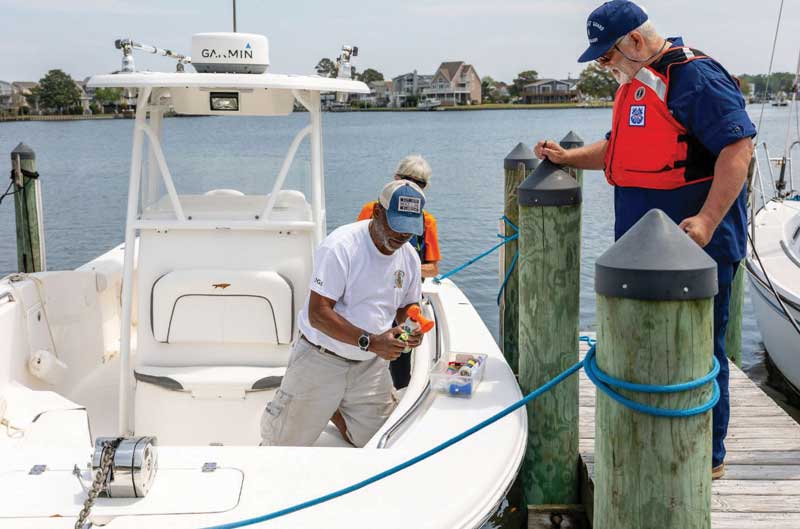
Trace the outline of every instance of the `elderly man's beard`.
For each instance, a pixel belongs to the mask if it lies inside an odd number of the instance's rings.
[[[621,85],[631,82],[631,76],[628,74],[616,68],[611,67],[610,72],[617,82]]]

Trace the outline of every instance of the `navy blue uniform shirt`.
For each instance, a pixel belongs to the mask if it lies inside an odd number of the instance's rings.
[[[708,149],[717,156],[724,147],[746,137],[754,137],[756,130],[745,109],[745,102],[736,82],[721,65],[711,60],[696,60],[672,68],[667,104],[675,119],[679,122]],[[711,186],[711,180],[681,187],[673,190],[661,190],[630,187],[615,187],[615,239],[619,238],[649,210],[655,208],[662,209],[676,224],[700,212]],[[704,250],[717,262],[734,263],[744,258],[746,250],[746,185],[715,231],[711,240]],[[682,37],[670,38],[672,47],[683,46]],[[732,278],[720,277],[720,283],[727,284]]]

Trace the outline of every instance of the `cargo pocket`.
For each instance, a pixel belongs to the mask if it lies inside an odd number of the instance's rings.
[[[283,433],[288,413],[288,407],[294,397],[281,389],[278,389],[274,398],[266,407],[262,415],[261,421],[261,425],[262,446],[272,446],[281,445],[281,437]]]

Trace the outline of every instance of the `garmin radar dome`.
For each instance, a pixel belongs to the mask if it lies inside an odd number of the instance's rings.
[[[221,32],[201,33],[192,36],[192,64],[198,73],[231,73],[260,74],[265,72],[269,66],[269,47],[267,38],[263,35],[243,33]]]

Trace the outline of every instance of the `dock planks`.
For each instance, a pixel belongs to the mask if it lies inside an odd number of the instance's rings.
[[[727,451],[725,476],[712,484],[712,529],[800,529],[800,426],[739,369],[730,363],[731,418],[726,445]],[[595,387],[581,370],[580,375],[580,445],[581,497],[591,520],[594,484]],[[581,359],[585,354],[589,346],[581,341]]]

